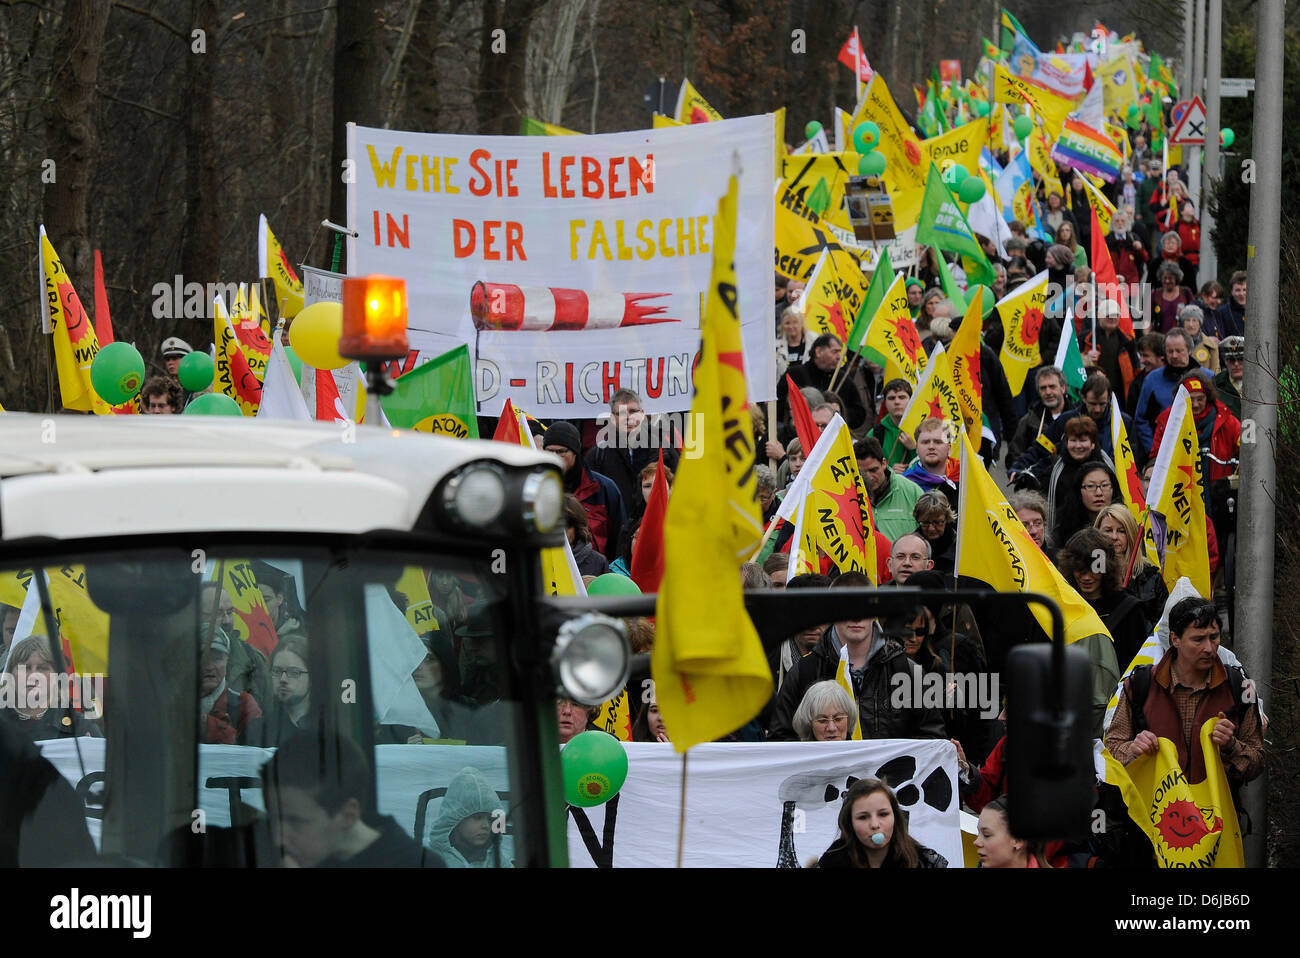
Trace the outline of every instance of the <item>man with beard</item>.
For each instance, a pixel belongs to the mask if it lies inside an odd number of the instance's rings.
[[[303,636],[289,634],[281,638],[272,655],[270,672],[274,690],[266,725],[265,747],[277,747],[295,733],[306,727],[310,710],[310,678],[307,642]]]
[[[887,637],[876,619],[865,617],[835,623],[821,637],[812,652],[800,660],[782,685],[774,712],[770,739],[784,741],[798,741],[793,726],[793,716],[809,687],[819,681],[834,680],[841,661],[841,651],[846,652],[848,677],[852,684],[859,711],[859,725],[863,739],[894,738],[946,738],[942,718],[936,709],[913,702],[911,707],[895,707],[891,701],[895,675],[903,675],[913,688],[920,688],[921,668],[910,660],[899,642]],[[840,576],[830,588],[866,588],[872,585],[866,574],[850,572]]]
[[[1201,367],[1191,355],[1191,337],[1180,327],[1175,327],[1165,335],[1165,365],[1159,370],[1148,375],[1145,380],[1138,401],[1135,416],[1139,442],[1134,444],[1135,451],[1139,444],[1144,451],[1152,451],[1156,423],[1162,413],[1170,408],[1179,384],[1187,372]]]

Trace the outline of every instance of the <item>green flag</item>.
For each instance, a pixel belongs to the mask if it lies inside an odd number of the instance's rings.
[[[956,283],[952,276],[947,263],[941,252],[936,247],[935,254],[939,264],[938,268],[941,284],[945,297],[952,302],[959,316],[964,316],[968,305],[964,295]]]
[[[992,285],[995,280],[995,274],[958,204],[942,180],[937,168],[931,163],[917,227],[916,242],[920,245],[931,245],[943,250],[957,252],[962,256],[969,283]]]
[[[1065,376],[1067,390],[1071,398],[1077,401],[1080,397],[1082,387],[1086,377],[1086,371],[1078,343],[1073,316],[1067,313],[1065,328],[1062,333],[1054,361],[1054,365],[1061,369]]]
[[[395,382],[394,392],[381,400],[384,411],[393,426],[459,438],[479,438],[470,356],[467,345],[460,345],[401,376]]]
[[[846,349],[851,352],[859,352],[870,322],[894,278],[894,271],[886,249],[882,252],[864,298],[863,304],[856,317],[849,333]]]
[[[818,216],[824,216],[831,203],[831,193],[824,177],[818,179],[816,184],[804,200],[804,205]]]

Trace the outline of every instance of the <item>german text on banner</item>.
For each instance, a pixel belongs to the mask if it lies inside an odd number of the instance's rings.
[[[1217,718],[1205,722],[1198,735],[1206,764],[1207,778],[1193,785],[1179,765],[1177,746],[1171,740],[1160,737],[1157,754],[1144,754],[1125,766],[1105,751],[1106,782],[1121,789],[1131,818],[1153,843],[1157,866],[1164,868],[1240,868],[1245,866],[1241,831],[1219,749],[1210,739]]]
[[[498,415],[507,398],[543,418],[593,418],[607,411],[609,399],[618,387],[637,390],[649,414],[685,410],[691,403],[694,353],[714,249],[716,200],[726,189],[729,164],[718,160],[737,151],[743,171],[735,261],[746,379],[754,402],[776,397],[770,297],[759,294],[772,284],[773,208],[770,174],[774,164],[773,118],[771,114],[697,125],[592,136],[538,137],[439,135],[349,126],[349,152],[357,175],[348,188],[349,220],[360,233],[347,241],[349,270],[403,277],[407,283],[412,348],[437,355],[463,343],[471,348],[479,415]]]

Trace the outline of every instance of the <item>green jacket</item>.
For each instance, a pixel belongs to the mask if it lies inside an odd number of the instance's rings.
[[[890,470],[888,477],[888,486],[884,494],[879,500],[872,498],[872,507],[877,530],[894,542],[903,535],[913,532],[917,525],[913,515],[914,506],[922,491],[917,484],[901,475]]]
[[[899,429],[890,416],[887,415],[873,427],[871,433],[881,444],[886,456],[886,464],[891,467],[897,463],[909,464],[915,457],[915,451],[898,441]]]
[[[1241,416],[1241,393],[1232,382],[1230,375],[1226,368],[1215,376],[1213,381],[1220,401],[1231,410],[1234,415],[1240,420]]]

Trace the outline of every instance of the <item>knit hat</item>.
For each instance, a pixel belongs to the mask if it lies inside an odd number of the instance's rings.
[[[575,456],[581,458],[582,453],[580,436],[577,428],[567,421],[559,421],[550,426],[546,431],[543,442],[543,447],[561,446],[573,452]]]
[[[905,284],[905,287],[918,287],[924,290],[925,288],[925,283],[918,278],[913,277],[908,279]]]

